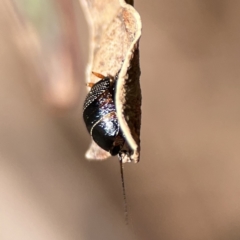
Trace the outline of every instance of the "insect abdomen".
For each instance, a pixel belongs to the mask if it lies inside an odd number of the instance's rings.
[[[91,133],[91,135],[94,141],[102,148],[107,151],[109,151],[111,152],[112,155],[116,155],[118,152],[114,154],[114,153],[110,151],[111,149],[113,148],[116,137],[119,133],[119,126],[115,111],[110,113],[101,118],[92,128]]]

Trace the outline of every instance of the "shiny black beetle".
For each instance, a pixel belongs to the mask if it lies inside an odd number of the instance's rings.
[[[111,155],[115,155],[120,154],[125,141],[123,134],[120,128],[116,112],[115,101],[114,97],[115,93],[115,87],[117,79],[117,76],[114,78],[110,76],[106,77],[98,73],[93,72],[93,74],[102,79],[93,85],[85,100],[83,110],[83,118],[86,125],[88,131],[97,145],[106,151],[110,152]]]

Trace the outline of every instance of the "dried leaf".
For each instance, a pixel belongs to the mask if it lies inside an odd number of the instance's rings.
[[[95,83],[100,80],[92,74],[92,71],[100,73],[104,75],[118,76],[115,99],[117,115],[119,122],[121,128],[128,143],[124,147],[130,154],[122,158],[123,162],[138,162],[140,157],[140,136],[141,114],[141,92],[139,80],[140,76],[139,57],[139,52],[138,47],[141,34],[141,22],[140,17],[134,8],[122,0],[117,1],[107,0],[103,1],[91,0],[80,0],[83,6],[91,29],[92,40],[90,48],[89,64],[86,73],[86,81],[89,83]],[[103,159],[109,157],[109,153],[99,148],[96,144],[92,144],[86,155],[88,159]]]

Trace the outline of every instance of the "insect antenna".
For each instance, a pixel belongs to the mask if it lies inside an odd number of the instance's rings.
[[[124,206],[125,222],[127,226],[128,224],[128,210],[127,206],[126,193],[125,189],[124,174],[124,168],[123,163],[121,158],[120,160],[120,170],[121,178],[122,186],[123,198],[124,202]]]

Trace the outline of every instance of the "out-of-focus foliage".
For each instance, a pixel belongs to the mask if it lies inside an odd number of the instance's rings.
[[[42,90],[45,100],[54,107],[61,108],[68,108],[76,104],[79,97],[80,75],[83,71],[82,66],[80,62],[81,54],[77,24],[76,19],[75,1],[56,0],[50,1],[39,1],[22,0],[16,1],[12,5],[12,11],[17,16],[19,24],[18,25],[19,32],[14,38],[19,39],[24,38],[24,44],[18,44],[22,47],[24,45],[23,54],[28,58],[27,61],[31,63],[34,69],[38,72],[39,78],[38,85]]]
[[[56,38],[56,34],[58,34],[60,30],[59,27],[60,27],[58,23],[59,21],[59,16],[57,11],[56,10],[57,6],[58,5],[54,4],[54,1],[42,0],[15,0],[15,3],[20,12],[24,15],[24,17],[28,18],[31,23],[35,26],[43,38],[47,38],[49,42],[50,40],[51,42],[51,38]]]

